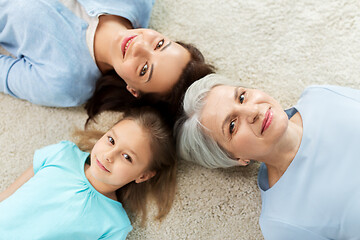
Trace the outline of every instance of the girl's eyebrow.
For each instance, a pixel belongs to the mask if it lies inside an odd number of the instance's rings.
[[[132,159],[136,161],[138,157],[137,155],[132,149],[128,148],[127,150],[129,154],[131,154]],[[115,131],[114,131],[112,127],[109,132],[113,135],[114,135],[116,141],[115,141],[116,143],[119,138]],[[133,157],[134,156],[136,157]]]
[[[116,133],[113,129],[112,127],[109,132],[116,137],[114,138],[117,139],[118,137]]]

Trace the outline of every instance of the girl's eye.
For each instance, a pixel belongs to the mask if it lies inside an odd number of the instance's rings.
[[[115,143],[114,139],[110,136],[108,136],[108,140],[113,146]]]
[[[239,96],[239,100],[241,104],[244,102],[245,98],[245,92],[244,92]]]
[[[125,159],[131,163],[132,161],[132,159],[128,154],[124,153],[123,156]]]
[[[144,76],[146,73],[148,69],[148,64],[146,63],[141,70],[140,75],[140,76]]]
[[[157,49],[161,48],[164,44],[164,39],[161,40],[157,43],[159,44],[157,44],[155,49]]]
[[[235,127],[235,120],[232,120],[230,123],[229,127],[229,131],[230,135],[232,135],[234,131]]]

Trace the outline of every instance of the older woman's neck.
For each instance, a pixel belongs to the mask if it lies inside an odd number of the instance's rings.
[[[272,154],[268,158],[263,161],[266,165],[268,170],[269,183],[270,187],[276,183],[281,177],[285,172],[295,157],[299,149],[301,142],[303,130],[301,117],[298,112],[289,122],[288,128],[285,134],[277,147]]]
[[[101,15],[99,18],[99,22],[97,28],[95,32],[94,41],[94,52],[95,60],[101,72],[105,72],[114,68],[110,57],[109,51],[110,53],[110,47],[112,43],[118,34],[120,30],[132,29],[131,23],[126,19],[118,16],[110,15]]]

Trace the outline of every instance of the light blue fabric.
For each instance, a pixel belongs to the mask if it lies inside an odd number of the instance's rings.
[[[266,165],[262,164],[258,176],[258,181],[262,199],[262,210],[260,218],[260,224],[265,240],[317,240],[332,239],[351,240],[360,239],[360,137],[360,90],[333,86],[314,86],[306,89],[295,107],[300,113],[303,123],[303,134],[301,144],[297,154],[288,168],[276,184],[269,188]]]
[[[75,144],[65,141],[58,144],[48,146],[35,152],[33,164],[35,175],[11,196],[0,203],[0,239],[14,240],[56,239],[62,240],[67,239],[125,239],[132,227],[122,204],[106,197],[94,189],[85,176],[84,165],[89,154],[79,150]]]
[[[57,0],[0,0],[0,44],[9,52],[14,55],[16,59],[0,54],[0,91],[36,104],[49,106],[64,107],[78,106],[84,103],[93,93],[96,81],[101,74],[88,49],[86,42],[86,30],[88,25],[84,20],[79,18]],[[130,20],[135,28],[148,26],[150,15],[154,0],[79,0],[90,16],[96,16],[103,13],[122,16]]]

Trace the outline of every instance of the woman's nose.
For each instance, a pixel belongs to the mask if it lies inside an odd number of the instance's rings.
[[[140,37],[138,38],[140,39],[136,39],[136,40],[133,44],[133,56],[136,57],[148,57],[150,53],[151,49],[151,46],[145,41]]]

